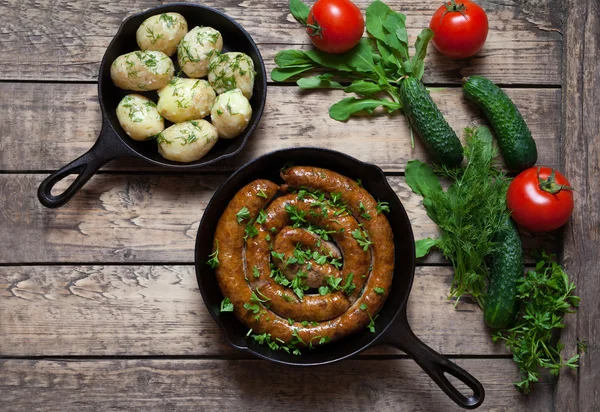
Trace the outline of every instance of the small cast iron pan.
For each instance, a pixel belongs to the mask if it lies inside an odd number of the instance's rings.
[[[264,63],[256,44],[242,26],[220,11],[204,6],[188,3],[175,3],[156,7],[129,17],[123,21],[117,33],[109,45],[102,60],[99,73],[98,92],[103,121],[100,134],[95,144],[88,152],[49,176],[39,185],[38,198],[44,206],[52,208],[62,206],[72,198],[101,166],[118,157],[134,157],[143,159],[156,165],[176,170],[187,170],[209,165],[239,153],[258,124],[263,112],[267,91],[267,77]],[[253,96],[250,102],[254,112],[244,133],[234,139],[220,139],[207,155],[198,161],[189,163],[182,163],[166,160],[159,155],[155,142],[140,142],[129,138],[121,127],[116,116],[116,107],[124,96],[131,93],[143,94],[155,101],[158,97],[156,91],[143,92],[125,91],[114,86],[110,76],[110,66],[118,56],[139,49],[136,43],[136,31],[143,21],[149,17],[166,12],[178,12],[187,19],[189,31],[196,26],[210,26],[221,32],[224,43],[223,52],[236,51],[245,53],[252,58],[256,72]],[[72,184],[61,194],[53,195],[51,192],[56,183],[72,173],[78,175]],[[176,55],[172,56],[177,69]]]
[[[216,192],[207,206],[199,226],[195,250],[195,265],[199,289],[209,312],[223,331],[228,343],[235,348],[248,351],[261,358],[288,365],[312,366],[328,364],[351,357],[374,345],[390,345],[403,351],[415,360],[420,366],[451,399],[463,408],[472,409],[479,407],[484,399],[484,388],[473,376],[427,346],[414,335],[407,321],[406,306],[413,280],[415,265],[414,239],[409,219],[404,208],[379,167],[365,163],[339,152],[317,148],[294,148],[276,151],[262,156],[248,163],[228,178]],[[220,305],[223,298],[213,270],[205,264],[212,249],[213,238],[218,220],[234,194],[246,184],[258,178],[264,178],[283,184],[278,171],[289,162],[299,165],[317,166],[329,169],[355,179],[360,178],[368,191],[376,198],[389,203],[391,212],[388,216],[394,235],[395,253],[395,272],[389,296],[377,319],[375,335],[367,330],[312,350],[305,350],[301,356],[296,356],[280,351],[271,351],[267,345],[262,346],[246,339],[247,328],[230,313],[220,313]],[[474,393],[470,396],[465,396],[446,378],[445,373],[455,377],[467,385]]]

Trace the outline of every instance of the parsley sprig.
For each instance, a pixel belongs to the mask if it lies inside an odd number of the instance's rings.
[[[557,376],[563,366],[575,370],[578,366],[579,354],[564,360],[560,354],[565,345],[559,342],[553,346],[553,335],[555,330],[564,328],[563,318],[565,314],[575,312],[579,304],[580,298],[574,295],[575,284],[569,281],[568,276],[551,255],[543,254],[542,260],[537,263],[535,270],[529,271],[527,275],[518,281],[518,297],[522,305],[520,316],[516,326],[508,330],[501,330],[494,333],[492,337],[494,341],[504,341],[506,346],[512,351],[514,359],[519,366],[522,380],[514,383],[516,387],[525,393],[529,392],[531,383],[538,381],[540,368],[549,369],[551,374]]]

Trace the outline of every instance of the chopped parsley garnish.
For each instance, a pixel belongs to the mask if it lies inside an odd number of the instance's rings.
[[[250,219],[251,216],[248,208],[246,207],[241,208],[239,211],[236,215],[237,220],[238,224],[241,224],[242,221],[246,219]]]
[[[356,229],[351,233],[354,239],[356,239],[357,243],[362,247],[364,251],[368,250],[369,246],[373,244],[373,242],[368,239],[368,233],[365,231],[361,231],[360,229]]]
[[[259,197],[266,198],[264,199],[268,198],[267,194],[262,189],[257,192],[257,196]]]
[[[219,266],[219,258],[218,260],[219,248],[218,241],[216,241],[216,247],[214,252],[209,255],[209,260],[205,263],[209,266],[213,269],[214,269]]]
[[[373,289],[376,294],[383,295],[385,293],[385,289],[380,287],[376,287]]]
[[[249,237],[250,238],[257,236],[259,232],[258,233],[258,229],[254,226],[254,222],[250,221],[246,226],[245,231],[246,234],[244,238],[246,241]]]
[[[234,308],[234,306],[233,304],[228,297],[225,297],[221,303],[220,310],[220,312],[233,312]]]
[[[260,224],[261,224],[265,223],[267,216],[266,212],[264,210],[260,210],[258,215],[256,219],[256,222]]]
[[[258,314],[260,311],[260,306],[257,304],[244,303],[244,308],[249,311],[253,312],[254,314]]]
[[[389,203],[387,202],[383,202],[379,201],[377,204],[376,208],[377,214],[381,214],[382,212],[386,213],[390,213]]]
[[[257,266],[254,266],[252,270],[253,274],[253,275],[255,278],[259,278],[260,277],[260,273]]]

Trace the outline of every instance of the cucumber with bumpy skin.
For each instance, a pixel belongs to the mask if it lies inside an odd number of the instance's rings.
[[[434,159],[439,162],[449,167],[453,167],[457,166],[462,162],[463,156],[463,151],[461,143],[456,134],[445,119],[432,99],[421,81],[413,77],[407,77],[402,80],[399,90],[404,112],[412,127],[417,133]]]
[[[496,135],[499,147],[503,155],[506,164],[510,169],[522,170],[533,166],[537,160],[537,151],[536,144],[525,121],[517,108],[508,96],[497,86],[491,81],[481,76],[473,76],[463,79],[463,90],[468,100],[473,101],[483,112],[490,123]]]
[[[511,326],[515,321],[519,308],[517,297],[517,280],[523,277],[524,270],[523,247],[517,228],[511,219],[507,218],[506,222],[496,234],[494,238],[496,246],[490,257],[490,281],[484,307],[484,316],[486,324],[493,328],[506,328]]]

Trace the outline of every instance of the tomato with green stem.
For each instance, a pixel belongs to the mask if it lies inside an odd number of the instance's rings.
[[[479,51],[486,41],[488,32],[488,19],[484,10],[478,5],[468,0],[462,1],[452,0],[438,8],[431,19],[429,27],[435,34],[432,42],[437,49],[443,54],[451,58],[464,58],[471,57]]]
[[[310,37],[313,44],[319,49],[325,52],[335,54],[346,52],[354,47],[360,40],[364,31],[364,19],[360,10],[355,4],[348,0],[317,0],[310,10],[307,20],[306,30]]]
[[[552,231],[564,225],[568,220],[573,210],[573,190],[568,181],[560,172],[548,167],[533,167],[524,171],[514,178],[507,191],[507,205],[512,214],[512,218],[520,225],[531,232],[547,232]]]

